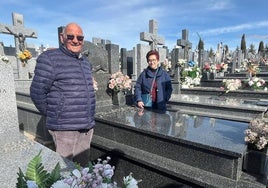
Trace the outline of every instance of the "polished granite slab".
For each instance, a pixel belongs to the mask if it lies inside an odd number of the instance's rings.
[[[185,103],[199,103],[207,105],[211,105],[222,106],[233,108],[254,109],[262,111],[266,111],[268,107],[263,105],[265,99],[252,98],[252,99],[245,98],[239,97],[226,96],[208,95],[185,94],[172,94],[170,101],[182,101]]]
[[[165,113],[156,113],[149,110],[145,110],[142,112],[136,108],[129,108],[126,110],[120,110],[100,115],[102,119],[106,120],[120,124],[120,123],[128,126],[137,128],[142,131],[167,137],[174,140],[185,141],[194,145],[198,145],[201,147],[206,147],[215,148],[218,150],[224,150],[229,151],[235,153],[241,153],[245,150],[244,133],[245,129],[248,127],[248,123],[228,120],[207,117],[203,116],[199,116],[177,112],[173,112],[169,111]]]

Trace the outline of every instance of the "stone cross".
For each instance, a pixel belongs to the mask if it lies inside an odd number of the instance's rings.
[[[26,49],[25,43],[25,39],[28,38],[37,38],[37,33],[35,30],[31,29],[26,29],[24,26],[24,22],[23,15],[16,13],[12,13],[12,15],[13,25],[8,25],[0,24],[0,33],[13,35],[14,36],[15,44],[16,54],[18,54],[22,51]],[[18,74],[18,78],[22,79],[24,74],[23,71],[22,66],[17,56],[17,64]]]
[[[154,20],[150,20],[149,23],[149,33],[145,32],[141,32],[140,35],[140,40],[143,41],[149,42],[150,47],[151,45],[151,50],[153,50],[157,48],[157,45],[164,45],[165,43],[164,38],[158,35],[157,33],[158,29],[158,25],[156,21]]]
[[[26,49],[25,44],[25,39],[28,38],[37,38],[37,33],[35,30],[31,29],[26,29],[24,26],[24,24],[23,15],[16,13],[12,13],[12,15],[13,25],[8,25],[0,24],[0,33],[13,35],[15,40],[15,46],[17,55],[20,51],[22,51]]]
[[[192,47],[192,43],[188,41],[188,30],[184,29],[183,31],[182,29],[182,39],[178,39],[177,41],[177,45],[182,47],[182,48],[184,51],[184,60],[185,58],[188,62],[189,58],[188,52]]]

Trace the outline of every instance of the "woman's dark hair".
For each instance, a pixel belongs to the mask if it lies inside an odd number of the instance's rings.
[[[159,60],[159,52],[155,50],[151,50],[147,53],[146,58],[148,63],[149,56],[154,55],[156,56],[157,60]]]

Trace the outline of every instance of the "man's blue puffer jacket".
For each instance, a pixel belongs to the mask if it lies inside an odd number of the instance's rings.
[[[46,116],[46,125],[49,130],[77,130],[90,129],[95,126],[94,113],[95,115],[95,107],[96,103],[92,77],[91,66],[86,57],[78,57],[78,55],[72,53],[62,46],[59,49],[49,50],[43,53],[38,57],[33,80],[30,89],[30,95],[32,100],[39,111]]]

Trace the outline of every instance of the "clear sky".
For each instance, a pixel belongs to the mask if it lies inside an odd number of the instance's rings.
[[[51,47],[58,47],[57,28],[71,22],[76,22],[81,25],[84,30],[85,39],[89,41],[94,37],[110,40],[113,44],[118,44],[120,48],[127,48],[129,51],[139,43],[146,43],[140,40],[140,32],[149,32],[149,20],[153,19],[158,22],[158,34],[165,38],[165,45],[172,49],[177,44],[177,39],[181,39],[181,32],[184,28],[189,30],[189,39],[195,49],[198,43],[200,36],[204,42],[206,50],[212,48],[215,50],[220,42],[229,46],[229,50],[233,50],[240,46],[242,35],[245,34],[247,47],[254,44],[257,51],[259,44],[262,40],[266,46],[268,43],[268,16],[267,12],[268,0],[75,0],[66,0],[62,1],[58,0],[51,1],[31,0],[2,0],[0,3],[0,24],[12,25],[12,11],[24,15],[24,23],[25,27],[37,30],[38,34],[38,39],[27,39],[28,44],[43,45]],[[0,41],[4,42],[5,46],[14,45],[14,38],[10,35],[0,34]]]

